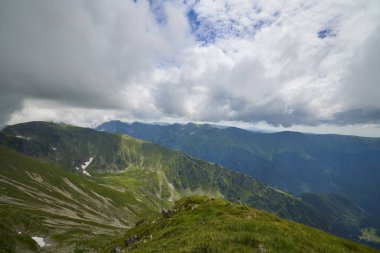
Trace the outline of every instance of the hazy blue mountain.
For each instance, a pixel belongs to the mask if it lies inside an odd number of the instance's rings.
[[[368,138],[353,136],[305,134],[296,132],[259,133],[232,127],[222,129],[206,124],[201,125],[190,123],[185,125],[175,124],[164,126],[142,124],[137,122],[129,124],[118,121],[111,121],[98,126],[97,130],[115,133],[123,133],[168,147],[183,151],[193,156],[219,164],[254,177],[274,187],[294,194],[298,194],[310,192],[319,193],[329,192],[343,194],[370,214],[368,223],[380,228],[380,138]]]

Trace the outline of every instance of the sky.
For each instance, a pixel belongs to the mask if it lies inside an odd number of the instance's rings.
[[[270,130],[291,130],[321,133],[333,133],[380,137],[380,0],[176,0],[107,0],[1,0],[0,5],[0,126],[35,120],[44,120],[93,127],[105,121],[116,119],[127,121],[160,122],[205,122],[247,127],[258,127]]]

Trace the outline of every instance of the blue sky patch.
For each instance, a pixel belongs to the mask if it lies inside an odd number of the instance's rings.
[[[197,13],[194,9],[190,9],[187,14],[187,16],[191,29],[192,33],[195,35],[196,39],[204,45],[210,44],[215,42],[217,36],[216,31],[212,23],[205,20],[201,21]]]
[[[165,0],[161,1],[153,0],[149,0],[149,4],[151,12],[154,14],[156,22],[160,24],[166,24],[167,22],[167,17],[163,6],[163,2],[165,2]]]
[[[193,5],[193,7],[189,9],[187,13],[187,17],[192,33],[196,39],[198,41],[204,45],[209,45],[207,44],[214,43],[218,39],[239,38],[243,38],[254,37],[256,33],[265,27],[270,25],[273,23],[269,20],[251,20],[251,25],[241,24],[238,20],[232,19],[217,20],[206,17],[199,15]],[[259,7],[255,7],[254,9],[258,14],[263,10]],[[228,11],[231,7],[227,4],[225,4],[225,10]]]
[[[198,19],[198,14],[194,11],[196,10],[192,9],[187,13],[187,15],[192,31],[194,32],[198,29],[201,23]]]
[[[255,31],[259,30],[265,26],[266,24],[264,21],[260,20],[256,22],[253,24],[253,27]]]
[[[328,37],[335,37],[338,35],[330,28],[325,28],[327,29],[320,30],[317,34],[317,35],[320,39],[324,39]]]

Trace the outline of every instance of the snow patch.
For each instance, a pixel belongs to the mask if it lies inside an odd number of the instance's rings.
[[[82,173],[88,176],[91,176],[87,171],[83,170]]]
[[[92,157],[88,160],[90,161],[85,162],[85,164],[81,165],[83,171],[84,170],[90,165],[90,164],[93,160],[93,157]]]
[[[81,164],[81,169],[77,167],[74,168],[79,171],[80,170],[82,170],[82,173],[88,176],[91,176],[85,169],[90,165],[94,158],[92,157],[90,157],[90,159],[82,165]]]
[[[29,140],[33,139],[31,137],[27,137],[19,135],[16,135],[16,139],[17,138],[28,140]]]
[[[34,237],[30,237],[35,241],[36,241],[39,246],[42,247],[46,246],[50,246],[50,244],[47,244],[44,240],[44,238],[36,236],[32,236]]]

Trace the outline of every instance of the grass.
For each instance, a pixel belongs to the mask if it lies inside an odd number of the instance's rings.
[[[379,252],[366,246],[355,243],[297,223],[282,219],[275,215],[265,212],[250,208],[244,205],[233,204],[224,200],[207,197],[193,196],[179,200],[173,209],[174,214],[169,218],[162,217],[147,221],[128,231],[124,237],[109,244],[102,252],[110,252],[115,245],[121,245],[125,252],[205,252],[277,252],[302,253],[306,252],[327,253]],[[138,236],[139,240],[125,247],[124,241],[134,235]]]
[[[139,220],[157,213],[159,209],[149,203],[133,189],[124,192],[99,184],[100,178],[90,178],[62,170],[45,161],[25,156],[5,147],[0,145],[0,252],[17,252],[22,249],[32,251],[37,247],[38,251],[71,252],[94,252],[116,235],[120,235],[135,224]],[[51,247],[39,248],[30,237],[37,236],[46,238],[53,243]],[[143,200],[141,202],[136,200],[136,195]]]

